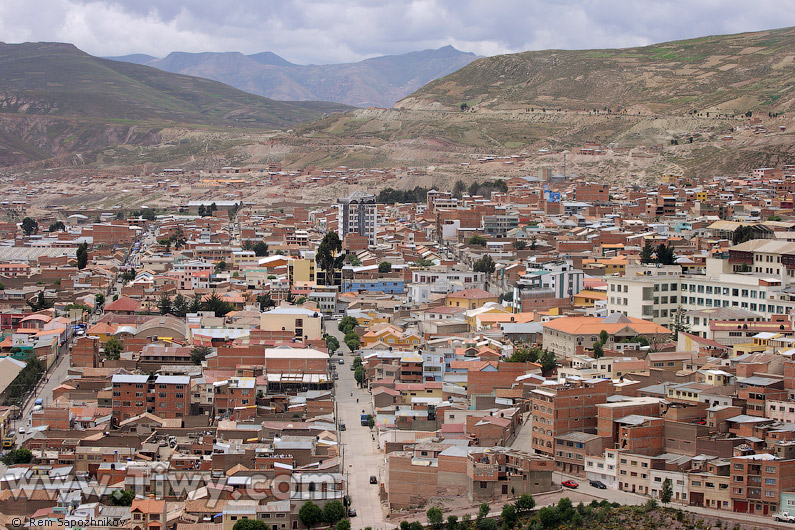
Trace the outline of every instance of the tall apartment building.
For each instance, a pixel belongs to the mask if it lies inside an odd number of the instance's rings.
[[[688,275],[678,274],[671,269],[666,269],[659,272],[653,267],[645,267],[645,273],[629,268],[625,277],[608,277],[607,313],[622,313],[630,317],[647,319],[659,324],[669,324],[674,312],[681,306],[685,311],[724,307],[745,309],[767,319],[775,315],[788,313],[795,308],[795,303],[783,290],[789,286],[788,276],[764,273],[745,272],[739,273],[729,272],[732,266],[731,257],[729,260],[707,259],[706,275]],[[700,334],[706,336],[707,331]]]
[[[792,457],[793,442],[786,442],[785,445],[779,445],[774,448],[775,454],[763,453],[732,457],[731,462],[731,490],[732,508],[734,512],[767,515],[777,511],[781,492],[795,490],[795,461]]]
[[[114,418],[120,422],[143,413],[148,412],[162,418],[181,418],[190,414],[190,378],[186,376],[158,376],[150,382],[150,376],[143,374],[117,374],[112,377],[112,413]]]
[[[348,234],[356,234],[366,237],[370,245],[376,245],[376,237],[378,217],[376,199],[374,195],[364,193],[360,191],[356,191],[347,197],[338,199],[339,214],[338,217],[338,232],[340,239],[344,239]]]
[[[590,433],[596,433],[597,423],[597,405],[604,403],[612,392],[612,383],[606,379],[586,381],[582,380],[567,382],[555,387],[540,387],[532,390],[530,397],[532,416],[532,436],[531,447],[537,453],[553,457],[555,453],[555,439],[564,434],[575,431]]]
[[[549,262],[536,264],[529,264],[529,267],[514,287],[513,305],[516,310],[522,312],[555,307],[571,300],[572,296],[582,291],[584,284],[584,272],[574,267],[568,260],[557,260]]]

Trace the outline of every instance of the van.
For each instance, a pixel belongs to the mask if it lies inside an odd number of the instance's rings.
[[[42,406],[43,404],[43,399],[41,398],[39,398],[35,400],[34,405],[37,406]]]

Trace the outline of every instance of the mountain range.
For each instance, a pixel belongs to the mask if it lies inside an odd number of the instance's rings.
[[[429,82],[453,72],[477,59],[475,54],[462,52],[450,46],[396,55],[376,57],[353,63],[318,65],[296,65],[269,51],[246,56],[238,52],[212,53],[196,53],[174,52],[161,59],[142,54],[113,57],[107,59],[146,65],[165,71],[215,80],[247,92],[278,100],[297,101],[331,101],[359,107],[389,107]]]

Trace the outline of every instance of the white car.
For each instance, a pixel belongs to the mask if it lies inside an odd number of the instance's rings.
[[[795,515],[793,515],[788,512],[780,512],[773,515],[774,519],[779,522],[784,522],[795,523]]]

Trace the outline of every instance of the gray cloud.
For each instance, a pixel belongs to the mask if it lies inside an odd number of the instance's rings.
[[[795,25],[795,3],[776,0],[581,0],[240,0],[234,2],[170,0],[1,0],[0,39],[5,42],[42,41],[70,42],[89,53],[101,56],[144,53],[161,57],[172,51],[239,51],[247,54],[270,50],[293,62],[315,64],[354,61],[373,56],[401,53],[451,44],[460,49],[486,55],[552,48],[574,49],[636,46],[697,36],[759,30]]]

